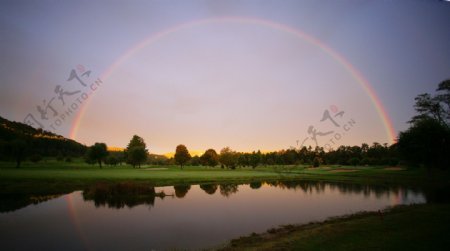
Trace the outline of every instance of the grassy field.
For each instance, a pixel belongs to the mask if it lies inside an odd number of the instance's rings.
[[[213,182],[226,182],[243,183],[257,181],[284,180],[306,180],[340,182],[379,185],[428,186],[433,186],[437,184],[448,184],[448,172],[435,172],[430,175],[423,169],[391,168],[382,167],[348,166],[324,166],[317,168],[310,168],[306,166],[259,166],[255,169],[247,168],[238,168],[234,170],[196,166],[187,166],[182,170],[177,166],[142,166],[142,168],[133,168],[127,165],[112,167],[105,166],[101,169],[97,166],[89,165],[78,160],[70,163],[47,160],[38,164],[27,162],[23,163],[22,168],[15,168],[13,163],[0,162],[0,194],[7,194],[24,192],[45,193],[68,192],[79,189],[99,181],[105,182],[128,181],[145,182],[154,186],[185,184],[195,184]]]
[[[447,250],[450,246],[450,204],[433,204],[427,205],[401,206],[381,213],[375,212],[362,213],[350,216],[333,219],[319,223],[312,223],[298,226],[294,225],[285,226],[260,234],[255,234],[230,241],[230,245],[222,250],[331,250],[335,251],[364,250]]]

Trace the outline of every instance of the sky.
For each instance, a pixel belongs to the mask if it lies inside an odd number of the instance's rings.
[[[180,1],[1,1],[0,6],[0,116],[54,132],[88,145],[103,141],[110,146],[125,147],[134,134],[143,137],[152,153],[173,152],[177,144],[184,144],[191,150],[220,149],[227,146],[240,151],[284,149],[309,145],[335,149],[340,145],[359,145],[365,142],[392,143],[398,133],[408,128],[408,121],[414,114],[414,97],[423,92],[433,93],[440,82],[450,77],[450,3],[444,1]]]

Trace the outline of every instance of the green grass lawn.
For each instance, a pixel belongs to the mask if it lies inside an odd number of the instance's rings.
[[[335,251],[366,250],[450,250],[450,204],[432,204],[428,205],[400,206],[381,214],[377,212],[365,213],[334,219],[319,223],[314,223],[298,226],[290,225],[275,229],[271,229],[266,233],[252,235],[233,240],[224,250],[331,250]]]
[[[228,182],[243,183],[255,181],[284,180],[288,179],[341,182],[380,185],[402,185],[406,186],[431,185],[438,183],[448,182],[448,171],[443,176],[439,171],[430,176],[422,169],[388,170],[384,167],[346,166],[324,166],[317,168],[310,168],[301,165],[293,166],[259,166],[255,169],[247,168],[238,168],[234,170],[196,166],[185,166],[182,171],[179,166],[143,166],[139,168],[133,168],[128,165],[112,167],[105,166],[101,169],[97,166],[89,165],[79,160],[69,163],[56,161],[51,159],[38,163],[24,162],[20,168],[14,168],[14,163],[0,162],[0,194],[7,194],[32,191],[36,193],[68,192],[82,188],[87,185],[97,182],[134,181],[145,182],[155,186],[183,184],[195,184],[211,182]]]

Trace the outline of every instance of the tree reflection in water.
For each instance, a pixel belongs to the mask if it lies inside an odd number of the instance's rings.
[[[52,200],[64,195],[65,194],[49,194],[45,195],[23,194],[13,194],[9,195],[1,195],[0,198],[0,213],[4,213],[11,212],[18,210],[32,204],[36,205],[49,200]]]
[[[220,194],[226,197],[229,197],[230,195],[238,192],[238,184],[220,184],[219,186],[220,190]]]
[[[301,181],[289,180],[287,181],[277,181],[265,182],[270,186],[277,187],[283,189],[295,190],[299,189],[306,193],[314,193],[319,194],[325,192],[325,189],[328,188],[332,191],[336,190],[343,194],[362,194],[366,197],[370,197],[373,193],[377,198],[387,195],[389,196],[391,193],[400,194],[405,198],[408,194],[408,189],[403,188],[399,186],[368,185],[345,183],[333,183],[321,181]]]
[[[255,189],[257,189],[261,188],[262,184],[262,182],[252,182],[249,184],[250,188]]]
[[[96,207],[105,206],[118,209],[123,208],[126,206],[130,208],[143,204],[152,207],[155,201],[155,197],[163,198],[165,196],[164,192],[156,193],[154,187],[147,184],[128,182],[123,182],[115,184],[98,183],[88,188],[83,191],[83,199],[87,201],[94,201]]]
[[[181,198],[185,197],[189,190],[190,190],[191,186],[192,185],[176,185],[175,187],[174,185],[175,195],[177,198]]]
[[[219,188],[221,196],[228,197],[239,191],[239,186],[247,186],[252,189],[260,189],[264,186],[269,186],[281,189],[295,190],[299,190],[309,194],[319,194],[328,191],[337,191],[342,194],[361,194],[368,198],[373,195],[377,198],[393,195],[397,197],[404,198],[408,197],[408,193],[419,194],[423,194],[428,202],[449,202],[450,187],[444,183],[442,186],[426,189],[387,185],[370,185],[339,183],[333,183],[322,181],[309,181],[285,180],[283,181],[253,182],[245,184],[225,184],[227,183],[217,184],[211,183],[198,185],[202,190],[209,195],[214,195]],[[123,208],[126,206],[130,208],[142,204],[154,206],[155,201],[155,197],[163,198],[166,196],[174,196],[184,199],[192,185],[174,185],[175,195],[167,195],[163,192],[156,193],[154,186],[140,182],[131,182],[109,183],[104,182],[95,184],[83,190],[83,198],[87,201],[94,201],[96,207],[105,206],[112,208]],[[0,213],[12,212],[25,207],[31,204],[37,204],[63,196],[65,194],[26,194],[18,193],[16,194],[0,196]]]
[[[208,194],[211,195],[215,193],[218,187],[218,185],[216,184],[201,184],[200,187],[203,190]]]

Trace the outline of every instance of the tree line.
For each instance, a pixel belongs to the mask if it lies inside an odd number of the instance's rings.
[[[450,79],[440,82],[434,94],[425,93],[418,95],[415,99],[415,103],[414,108],[417,114],[409,121],[410,127],[405,131],[400,133],[397,145],[401,156],[409,165],[420,166],[424,166],[430,170],[434,168],[446,169],[450,168]]]
[[[106,143],[96,143],[89,147],[59,135],[18,122],[12,122],[0,117],[0,161],[14,161],[17,168],[25,158],[37,163],[44,157],[54,157],[58,160],[70,161],[72,157],[84,157],[87,163],[100,165],[105,164],[113,166],[127,163],[138,169],[144,164],[163,165],[180,165],[181,170],[184,166],[204,166],[234,169],[238,167],[248,167],[255,168],[261,165],[308,165],[316,167],[323,165],[387,165],[394,166],[401,163],[411,166],[423,166],[430,169],[435,168],[448,168],[450,164],[450,113],[450,79],[440,82],[434,94],[425,93],[416,96],[414,108],[417,114],[409,121],[410,126],[405,132],[400,132],[397,143],[390,145],[375,142],[370,145],[364,143],[360,146],[342,146],[325,152],[322,147],[303,147],[299,149],[293,148],[278,151],[266,152],[257,151],[249,152],[239,152],[226,147],[217,152],[213,149],[208,149],[200,156],[191,156],[186,146],[181,144],[176,147],[174,157],[170,158],[163,156],[149,153],[147,146],[143,138],[137,135],[133,136],[124,151],[108,151]]]
[[[175,154],[173,158],[149,154],[143,139],[135,134],[123,154],[121,160],[138,167],[143,163],[160,165],[169,164],[178,164],[182,168],[187,165],[217,167],[233,169],[240,167],[250,167],[255,168],[260,165],[308,165],[317,167],[323,164],[330,165],[384,165],[395,166],[400,163],[412,166],[423,166],[429,169],[436,168],[448,168],[450,164],[450,110],[450,79],[440,82],[434,95],[426,93],[418,95],[415,99],[414,107],[417,113],[409,122],[410,126],[406,131],[400,132],[397,142],[391,145],[382,144],[375,142],[370,145],[365,143],[360,146],[342,146],[325,152],[322,147],[303,147],[299,149],[292,148],[284,150],[263,153],[259,151],[247,152],[237,152],[228,147],[221,149],[219,153],[212,149],[207,149],[202,156],[191,156],[186,146],[181,144],[176,147]]]
[[[150,154],[142,137],[134,135],[123,152],[108,152],[106,144],[102,143],[96,143],[88,149],[86,161],[92,164],[97,164],[101,167],[102,162],[113,166],[122,163],[127,163],[131,165],[135,168],[140,168],[142,164],[159,165],[179,165],[181,169],[186,166],[199,166],[218,167],[230,169],[235,169],[239,167],[248,167],[255,168],[260,165],[308,165],[317,167],[324,164],[329,165],[385,165],[396,166],[399,162],[399,152],[396,144],[389,146],[385,144],[374,143],[370,146],[364,143],[360,146],[341,146],[335,150],[326,151],[321,147],[303,147],[299,149],[292,148],[284,150],[268,152],[255,151],[251,152],[240,152],[232,150],[230,147],[225,147],[218,152],[214,149],[208,149],[200,156],[191,156],[186,146],[181,144],[176,147],[174,157],[170,158],[160,155]]]

